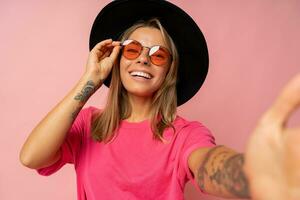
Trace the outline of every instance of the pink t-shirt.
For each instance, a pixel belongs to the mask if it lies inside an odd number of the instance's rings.
[[[61,159],[50,166],[36,170],[40,174],[46,176],[50,175],[54,173],[67,163],[73,163],[76,171],[78,200],[98,200],[102,199],[109,200],[121,199],[132,200],[180,200],[184,199],[184,187],[187,181],[191,180],[193,185],[200,191],[201,190],[193,178],[188,166],[187,159],[190,153],[194,150],[201,147],[210,147],[215,146],[214,138],[208,129],[202,123],[195,121],[188,121],[178,116],[173,123],[178,133],[173,137],[173,128],[167,128],[164,133],[164,138],[171,142],[165,144],[152,139],[152,134],[149,120],[145,120],[137,123],[129,122],[125,120],[121,121],[120,127],[115,138],[111,142],[106,144],[93,141],[90,132],[91,119],[92,113],[101,111],[98,108],[91,106],[81,110],[67,134],[65,141],[61,147]]]

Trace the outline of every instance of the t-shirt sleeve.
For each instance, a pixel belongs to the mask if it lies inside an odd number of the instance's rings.
[[[201,192],[205,193],[198,185],[195,180],[189,168],[188,163],[188,157],[191,153],[193,151],[199,148],[208,147],[212,147],[216,146],[215,139],[210,130],[202,124],[199,122],[193,122],[191,126],[190,125],[187,131],[188,131],[187,137],[186,137],[183,145],[182,148],[181,166],[183,166],[186,175],[188,180],[190,180],[195,187]]]
[[[53,164],[49,166],[41,168],[36,170],[39,174],[44,176],[48,176],[54,173],[67,163],[75,164],[73,163],[75,163],[78,156],[76,155],[78,155],[84,132],[84,128],[87,116],[90,108],[83,108],[78,114],[72,125],[67,133],[66,137],[63,143],[60,148],[60,150],[61,156],[59,160]]]

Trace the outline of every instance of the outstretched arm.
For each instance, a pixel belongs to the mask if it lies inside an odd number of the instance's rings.
[[[188,161],[190,169],[193,173],[198,184],[205,191],[216,196],[245,198],[250,196],[256,200],[300,200],[300,150],[299,146],[300,140],[300,127],[290,128],[286,126],[290,116],[300,105],[300,73],[288,82],[274,102],[258,121],[257,125],[251,134],[244,156],[224,146],[219,146],[212,148],[203,148],[193,151],[189,157]]]
[[[194,175],[196,181],[200,188],[210,194],[217,196],[228,198],[249,198],[248,182],[243,170],[244,162],[244,155],[237,152],[227,147],[223,146],[217,146],[212,148],[203,148],[193,151],[189,157],[189,166]]]

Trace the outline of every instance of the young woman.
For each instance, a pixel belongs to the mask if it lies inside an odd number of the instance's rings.
[[[184,185],[189,179],[200,190],[217,196],[245,198],[251,196],[256,199],[299,199],[299,185],[298,159],[300,154],[295,147],[300,136],[295,134],[297,130],[286,130],[284,125],[288,117],[300,102],[300,76],[293,79],[268,111],[262,116],[250,140],[246,154],[246,164],[244,164],[244,155],[224,146],[216,145],[209,129],[199,122],[186,120],[176,114],[176,107],[186,102],[199,90],[207,74],[208,56],[204,37],[191,18],[179,8],[166,1],[151,0],[147,1],[133,0],[114,1],[102,9],[95,21],[91,32],[90,45],[91,50],[88,59],[85,73],[77,84],[69,93],[35,128],[29,136],[20,153],[20,160],[25,166],[35,169],[42,175],[49,175],[57,171],[66,163],[74,164],[77,177],[78,199],[183,199]],[[110,88],[107,104],[102,110],[94,107],[83,108],[88,99],[104,84]],[[115,39],[103,39],[110,36]]]

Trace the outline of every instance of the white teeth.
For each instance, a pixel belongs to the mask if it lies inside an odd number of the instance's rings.
[[[134,71],[130,73],[132,76],[136,76],[135,75],[144,77],[148,79],[152,78],[151,77],[151,75],[150,74],[138,71]]]

